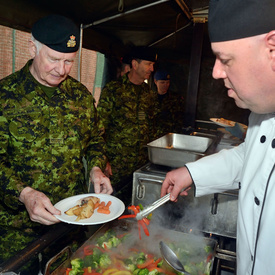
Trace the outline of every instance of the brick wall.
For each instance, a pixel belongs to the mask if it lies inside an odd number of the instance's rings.
[[[4,26],[0,26],[0,34],[1,38],[0,43],[0,58],[1,62],[0,71],[0,79],[22,68],[30,58],[28,46],[29,40],[31,36],[30,33],[28,33],[12,29]],[[97,59],[97,54],[95,51],[84,49],[82,49],[81,74],[81,82],[88,88],[91,93],[93,93],[95,79]],[[77,79],[78,75],[78,54],[77,57],[72,68],[70,75]],[[101,91],[101,88],[96,87],[98,97]]]

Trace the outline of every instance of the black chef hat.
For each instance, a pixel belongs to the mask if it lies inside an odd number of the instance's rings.
[[[39,20],[33,25],[32,30],[32,34],[35,39],[44,44],[50,48],[56,51],[64,53],[69,53],[76,52],[79,47],[80,36],[80,32],[79,28],[75,25],[73,21],[63,16],[59,15],[49,15]]]
[[[275,30],[275,0],[210,0],[209,7],[208,25],[210,40],[212,42],[220,42],[244,38],[267,33],[272,30]]]
[[[132,48],[131,54],[130,52],[131,60],[136,59],[146,60],[149,61],[156,62],[157,58],[157,56],[156,52],[152,49],[147,47],[137,47],[133,49]]]

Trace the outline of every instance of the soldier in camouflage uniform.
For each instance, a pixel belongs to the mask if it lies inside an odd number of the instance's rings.
[[[86,87],[68,75],[77,53],[79,42],[79,30],[72,21],[61,16],[52,15],[40,20],[33,26],[32,34],[34,38],[30,42],[30,51],[33,58],[19,71],[5,78],[0,81],[0,156],[1,160],[0,177],[1,190],[0,217],[0,262],[15,254],[33,240],[50,228],[44,225],[52,225],[60,221],[54,216],[61,213],[52,205],[65,198],[88,192],[85,180],[83,157],[87,159],[87,166],[95,186],[95,192],[112,193],[111,181],[100,171],[106,167],[105,144],[102,135],[104,131],[98,126],[98,119],[93,97]]]
[[[157,133],[157,137],[161,137],[169,133],[182,133],[184,110],[183,112],[184,104],[183,99],[179,94],[174,94],[169,90],[170,84],[170,74],[164,70],[158,70],[154,75],[154,82],[157,88],[158,102],[158,113],[155,117],[155,125]]]
[[[119,80],[109,82],[103,90],[97,107],[100,118],[105,128],[105,136],[107,147],[107,158],[112,169],[105,171],[111,175],[111,184],[116,187],[126,179],[131,179],[132,173],[143,165],[148,161],[148,154],[145,145],[154,138],[154,133],[153,120],[157,99],[156,95],[144,81],[150,77],[156,57],[156,55],[145,48],[137,48],[132,52],[131,68],[130,72],[124,75]]]

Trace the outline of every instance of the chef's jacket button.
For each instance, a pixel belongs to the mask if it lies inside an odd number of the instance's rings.
[[[266,140],[266,136],[262,135],[264,136],[261,136],[260,141],[262,143],[264,143]]]
[[[253,257],[254,258],[252,254],[251,256],[251,261],[253,261]]]
[[[272,148],[275,148],[275,139],[273,139],[272,142]]]
[[[255,196],[254,200],[257,206],[258,204],[259,206],[260,202],[259,199],[256,197]]]

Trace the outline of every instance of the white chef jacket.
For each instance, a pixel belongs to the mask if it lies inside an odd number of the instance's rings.
[[[275,161],[275,114],[260,115],[251,113],[246,137],[244,142],[236,148],[222,151],[216,154],[205,157],[193,163],[185,164],[190,172],[196,187],[195,196],[200,196],[224,191],[239,188],[237,234],[237,275],[275,275],[275,175],[274,171]]]

